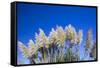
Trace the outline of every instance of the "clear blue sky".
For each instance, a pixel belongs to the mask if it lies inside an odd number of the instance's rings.
[[[51,6],[49,5],[29,4],[21,3],[17,3],[17,29],[18,29],[17,33],[18,41],[20,41],[26,45],[27,45],[27,44],[29,40],[29,39],[33,39],[34,41],[35,33],[36,32],[38,32],[38,29],[41,28],[43,29],[47,36],[51,30],[51,28],[55,28],[56,26],[57,25],[62,26],[64,29],[64,27],[69,25],[70,24],[76,28],[76,32],[77,31],[80,29],[84,30],[83,31],[83,40],[81,46],[80,45],[80,50],[84,49],[83,48],[83,45],[85,41],[86,34],[89,28],[92,28],[93,32],[93,37],[95,40],[96,36],[96,8],[86,7],[70,6],[62,6],[54,5],[56,6],[52,5]],[[19,50],[18,51],[18,59],[23,59],[23,58]]]

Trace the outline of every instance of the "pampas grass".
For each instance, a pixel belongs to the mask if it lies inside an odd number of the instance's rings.
[[[44,31],[41,29],[39,29],[39,34],[37,33],[35,33],[35,40],[33,41],[34,40],[29,40],[28,47],[25,46],[22,42],[18,41],[18,46],[24,57],[28,58],[30,60],[30,64],[48,63],[66,62],[78,61],[82,60],[80,58],[79,48],[83,39],[83,30],[80,29],[77,33],[76,30],[70,23],[69,25],[65,27],[65,28],[64,30],[61,26],[57,26],[56,29],[52,28],[49,34],[49,36],[46,36]],[[90,44],[91,31],[89,31],[87,36],[86,47],[86,51],[89,48]],[[93,56],[95,52],[95,45],[92,49],[91,53],[91,57],[96,57],[94,56]]]

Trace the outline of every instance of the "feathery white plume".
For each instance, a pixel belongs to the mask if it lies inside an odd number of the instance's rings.
[[[29,56],[27,48],[22,42],[18,41],[18,46],[23,55],[24,56],[28,58]]]

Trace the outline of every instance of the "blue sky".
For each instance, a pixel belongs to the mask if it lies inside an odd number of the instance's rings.
[[[91,28],[93,32],[93,38],[95,41],[96,35],[96,8],[86,7],[70,6],[62,6],[54,5],[56,6],[52,5],[51,6],[49,5],[29,4],[21,3],[17,3],[17,33],[18,41],[20,41],[26,45],[27,45],[27,44],[29,40],[29,39],[33,39],[34,41],[35,36],[35,32],[38,32],[40,27],[41,28],[42,28],[46,34],[47,36],[50,33],[51,29],[51,28],[55,28],[57,26],[55,25],[62,26],[64,29],[64,27],[69,25],[70,24],[76,28],[76,31],[79,31],[77,30],[82,29],[83,31],[83,39],[82,43],[80,47],[80,51],[81,50],[83,49],[83,45],[85,41],[86,34],[88,30],[89,29]],[[23,58],[19,50],[18,51],[18,59],[23,59]],[[28,60],[24,60],[27,61],[28,63]],[[81,52],[82,54],[82,51]]]

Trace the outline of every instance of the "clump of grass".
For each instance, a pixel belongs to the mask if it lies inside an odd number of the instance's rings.
[[[65,27],[65,28],[64,30],[61,26],[57,26],[56,29],[52,28],[52,30],[50,32],[49,36],[46,36],[43,30],[41,29],[39,29],[39,33],[36,33],[35,36],[35,40],[33,41],[34,40],[29,40],[28,47],[25,46],[22,42],[18,41],[18,46],[23,55],[24,56],[30,60],[30,64],[48,63],[66,62],[78,61],[82,60],[80,58],[79,48],[81,44],[83,36],[83,30],[79,30],[77,33],[76,30],[72,25],[69,25]],[[86,43],[86,50],[88,50],[90,43],[90,34],[88,31],[88,35]],[[94,57],[96,56],[93,56],[95,52],[95,47],[93,47],[91,52],[91,56]],[[93,54],[92,52],[93,50]]]

